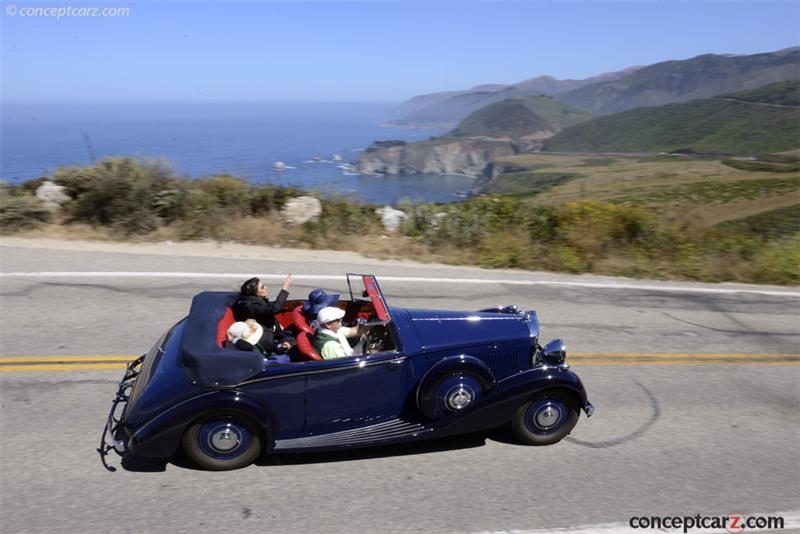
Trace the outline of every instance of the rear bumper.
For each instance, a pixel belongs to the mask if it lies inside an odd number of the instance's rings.
[[[112,471],[116,470],[107,464],[106,457],[112,450],[122,457],[129,452],[127,441],[127,436],[122,425],[130,395],[140,371],[140,367],[144,359],[144,355],[128,364],[125,374],[121,380],[102,434],[100,446],[97,450],[101,457],[101,461],[106,469]]]

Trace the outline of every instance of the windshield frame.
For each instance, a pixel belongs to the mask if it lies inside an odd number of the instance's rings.
[[[356,299],[353,293],[353,286],[351,281],[351,277],[359,277],[362,285],[361,298],[365,297],[369,297],[371,301],[376,314],[379,320],[384,321],[391,322],[392,318],[388,306],[375,276],[370,274],[350,273],[346,273],[347,280],[351,301],[355,301]]]

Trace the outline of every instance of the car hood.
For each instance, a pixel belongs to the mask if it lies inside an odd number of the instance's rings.
[[[421,349],[428,351],[450,346],[464,346],[485,343],[491,343],[532,338],[531,317],[521,314],[489,313],[458,311],[407,309],[408,316],[419,338]],[[538,321],[535,326],[538,330]]]

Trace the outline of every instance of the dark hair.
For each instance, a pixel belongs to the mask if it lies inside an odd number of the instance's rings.
[[[258,287],[260,282],[260,278],[254,277],[249,279],[243,283],[240,289],[240,293],[245,296],[256,296]]]

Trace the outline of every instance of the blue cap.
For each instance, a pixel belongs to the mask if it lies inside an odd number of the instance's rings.
[[[321,309],[330,306],[334,306],[338,301],[340,296],[339,294],[329,295],[322,289],[315,289],[309,293],[308,300],[303,302],[302,309],[304,314],[308,317],[313,317],[317,315]]]

